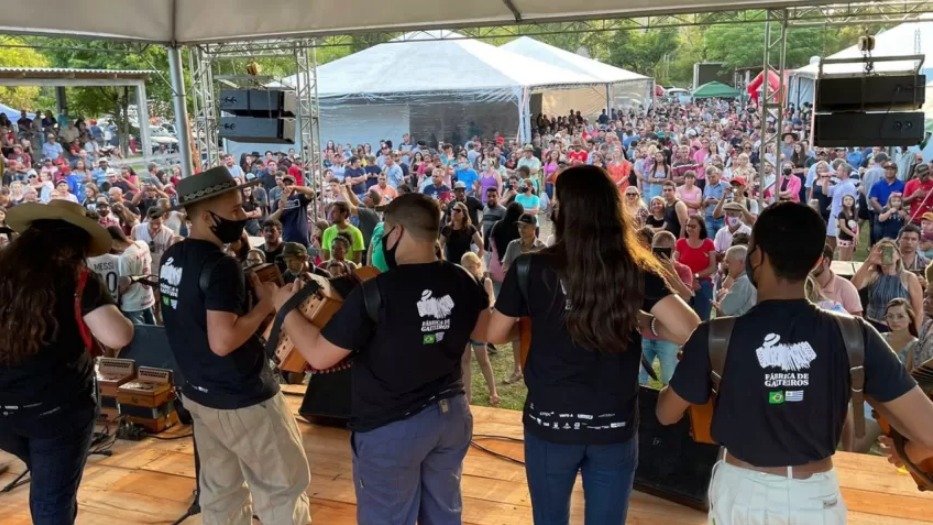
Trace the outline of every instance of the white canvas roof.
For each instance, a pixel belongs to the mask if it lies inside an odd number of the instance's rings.
[[[405,41],[380,44],[317,67],[318,95],[321,99],[348,96],[356,97],[371,95],[434,92],[488,92],[492,95],[505,89],[510,97],[519,88],[538,88],[573,85],[592,85],[598,83],[595,78],[532,59],[472,39],[432,40],[449,31],[415,32],[400,38]],[[295,86],[295,76],[282,80],[285,85]]]
[[[933,72],[933,20],[904,23],[876,35],[875,49],[871,54],[876,57],[914,55],[924,55],[928,58],[920,68],[921,72]],[[824,66],[824,74],[860,74],[864,72],[864,63],[850,63],[848,64],[832,64]],[[889,72],[913,70],[916,66],[916,62],[912,61],[893,61],[875,63],[875,72]],[[862,54],[856,44],[828,57],[829,58],[860,58]],[[795,71],[793,75],[815,78],[818,74],[818,64],[813,63]]]
[[[614,83],[635,80],[650,80],[648,77],[620,68],[603,63],[536,40],[530,37],[521,37],[499,47],[500,48],[523,56],[551,64],[570,71],[589,76],[602,83]]]
[[[0,33],[44,34],[54,36],[83,36],[136,40],[166,44],[181,44],[299,36],[315,36],[383,30],[398,31],[510,24],[518,22],[540,22],[683,13],[789,7],[833,3],[822,0],[594,0],[571,2],[556,2],[552,0],[475,0],[467,2],[446,0],[430,2],[418,0],[343,0],[338,2],[317,0],[82,0],[78,2],[18,1],[0,11]]]

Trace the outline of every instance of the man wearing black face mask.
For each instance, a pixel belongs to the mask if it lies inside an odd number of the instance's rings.
[[[255,513],[265,524],[304,525],[309,521],[308,499],[305,492],[311,478],[295,421],[284,401],[256,333],[264,320],[274,312],[273,295],[277,288],[274,284],[251,282],[258,303],[247,312],[247,299],[245,277],[237,261],[221,252],[224,245],[240,239],[246,220],[240,188],[224,166],[182,180],[178,185],[179,202],[191,222],[189,237],[169,248],[163,256],[159,280],[162,297],[162,311],[170,347],[186,380],[183,388],[184,406],[192,413],[197,450],[202,466],[200,473],[200,505],[207,523],[248,523]]]
[[[295,310],[285,315],[284,329],[299,351],[315,369],[327,369],[354,353],[351,420],[354,476],[357,501],[357,522],[363,525],[390,523],[460,523],[462,510],[460,483],[462,462],[470,442],[473,421],[464,394],[460,363],[468,340],[485,341],[489,314],[488,297],[472,276],[453,263],[438,260],[434,248],[439,234],[440,208],[434,200],[424,194],[406,194],[391,201],[385,211],[381,248],[388,270],[354,290],[322,331]],[[372,321],[365,302],[374,300],[363,291],[369,285],[378,290],[378,321]],[[288,285],[276,294],[275,304],[280,309],[300,286]]]

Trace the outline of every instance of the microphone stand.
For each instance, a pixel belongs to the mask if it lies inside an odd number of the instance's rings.
[[[200,471],[201,467],[196,442],[195,428],[192,421],[192,438],[194,450],[195,476],[196,486],[193,495],[193,500],[191,504],[184,514],[171,523],[171,525],[179,525],[189,518],[197,515],[201,513],[201,510],[199,502],[200,494]]]

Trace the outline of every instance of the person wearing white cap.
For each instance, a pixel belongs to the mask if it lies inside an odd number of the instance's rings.
[[[88,453],[97,413],[94,396],[92,338],[109,348],[121,348],[129,344],[133,336],[133,326],[118,310],[105,284],[87,265],[87,258],[107,253],[111,246],[111,236],[80,205],[62,200],[53,200],[49,204],[25,203],[10,209],[7,215],[7,225],[21,235],[0,252],[0,324],[0,412],[0,448],[22,460],[30,470],[32,479],[29,501],[32,523],[39,525],[69,525],[74,523],[78,508],[76,497]]]

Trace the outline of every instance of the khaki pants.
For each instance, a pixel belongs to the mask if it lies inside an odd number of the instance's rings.
[[[709,490],[710,509],[709,514],[709,525],[844,525],[846,521],[846,508],[841,495],[835,471],[816,474],[805,480],[800,480],[748,470],[719,461],[714,468]]]
[[[184,404],[192,414],[197,448],[201,463],[200,476],[200,502],[204,525],[251,525],[254,511],[264,525],[305,525],[310,521],[309,502],[306,492],[310,479],[308,463],[295,420],[288,410],[282,394],[278,394],[266,401],[249,407],[231,410],[222,410],[209,408],[186,399]]]

